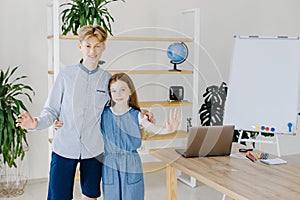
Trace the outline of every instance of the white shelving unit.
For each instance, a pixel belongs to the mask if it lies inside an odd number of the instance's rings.
[[[182,16],[190,13],[194,15],[194,30],[193,37],[167,38],[168,37],[122,37],[118,36],[114,37],[109,37],[108,40],[112,40],[118,42],[127,41],[138,42],[142,41],[147,42],[187,42],[193,44],[193,60],[192,62],[193,70],[184,70],[180,72],[170,72],[166,70],[131,70],[127,69],[121,70],[108,70],[113,74],[121,71],[129,74],[138,75],[161,75],[161,74],[173,76],[179,75],[192,76],[193,78],[192,93],[192,102],[179,102],[157,101],[148,101],[139,103],[141,107],[148,108],[154,105],[159,105],[163,107],[174,106],[192,106],[192,111],[191,115],[192,119],[192,125],[195,126],[198,124],[198,116],[199,102],[198,98],[199,84],[199,72],[198,74],[200,44],[199,35],[200,24],[199,20],[200,16],[199,9],[195,9],[182,12]],[[59,1],[50,1],[48,8],[48,16],[51,15],[52,17],[48,19],[50,25],[48,25],[48,34],[47,38],[48,42],[48,64],[49,88],[52,88],[53,83],[60,69],[60,44],[61,40],[73,40],[78,41],[76,36],[68,36],[60,35],[59,6]],[[168,140],[176,138],[186,138],[188,132],[182,131],[178,131],[175,133],[164,135],[154,135],[144,134],[143,139],[144,141],[155,140]],[[152,163],[152,162],[145,165],[145,171],[153,171],[153,169],[159,169],[163,168],[162,163]],[[49,129],[49,135],[50,141],[53,136],[53,130]],[[195,184],[195,180],[191,180],[193,187]]]

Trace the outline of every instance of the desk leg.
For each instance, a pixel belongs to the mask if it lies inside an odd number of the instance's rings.
[[[173,167],[169,165],[166,168],[166,184],[167,192],[166,199],[169,200],[176,200],[177,198],[177,170]]]

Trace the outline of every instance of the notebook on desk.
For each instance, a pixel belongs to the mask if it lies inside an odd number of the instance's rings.
[[[187,149],[175,149],[178,153],[187,158],[194,157],[217,156],[226,156],[230,155],[232,143],[234,132],[234,125],[226,125],[222,126],[213,126],[191,127],[189,130],[187,141]]]

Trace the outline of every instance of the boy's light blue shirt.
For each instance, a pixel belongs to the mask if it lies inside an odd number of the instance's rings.
[[[81,64],[80,63],[76,65],[62,68],[57,77],[55,83],[42,112],[38,118],[38,126],[36,130],[44,129],[52,125],[54,121],[58,118],[64,123],[62,127],[57,130],[53,141],[52,148],[55,153],[66,158],[76,159],[80,158],[82,159],[91,158],[96,156],[103,152],[104,147],[102,134],[100,129],[101,115],[104,107],[109,100],[108,83],[111,76],[108,72],[99,67],[94,70],[90,71]]]

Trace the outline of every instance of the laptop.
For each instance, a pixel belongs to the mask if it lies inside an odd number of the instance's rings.
[[[194,157],[218,156],[229,156],[231,152],[231,149],[234,132],[234,125],[225,125],[221,126],[208,126],[194,127],[190,127],[188,136],[187,141],[187,149],[175,149],[178,153],[187,158]]]

